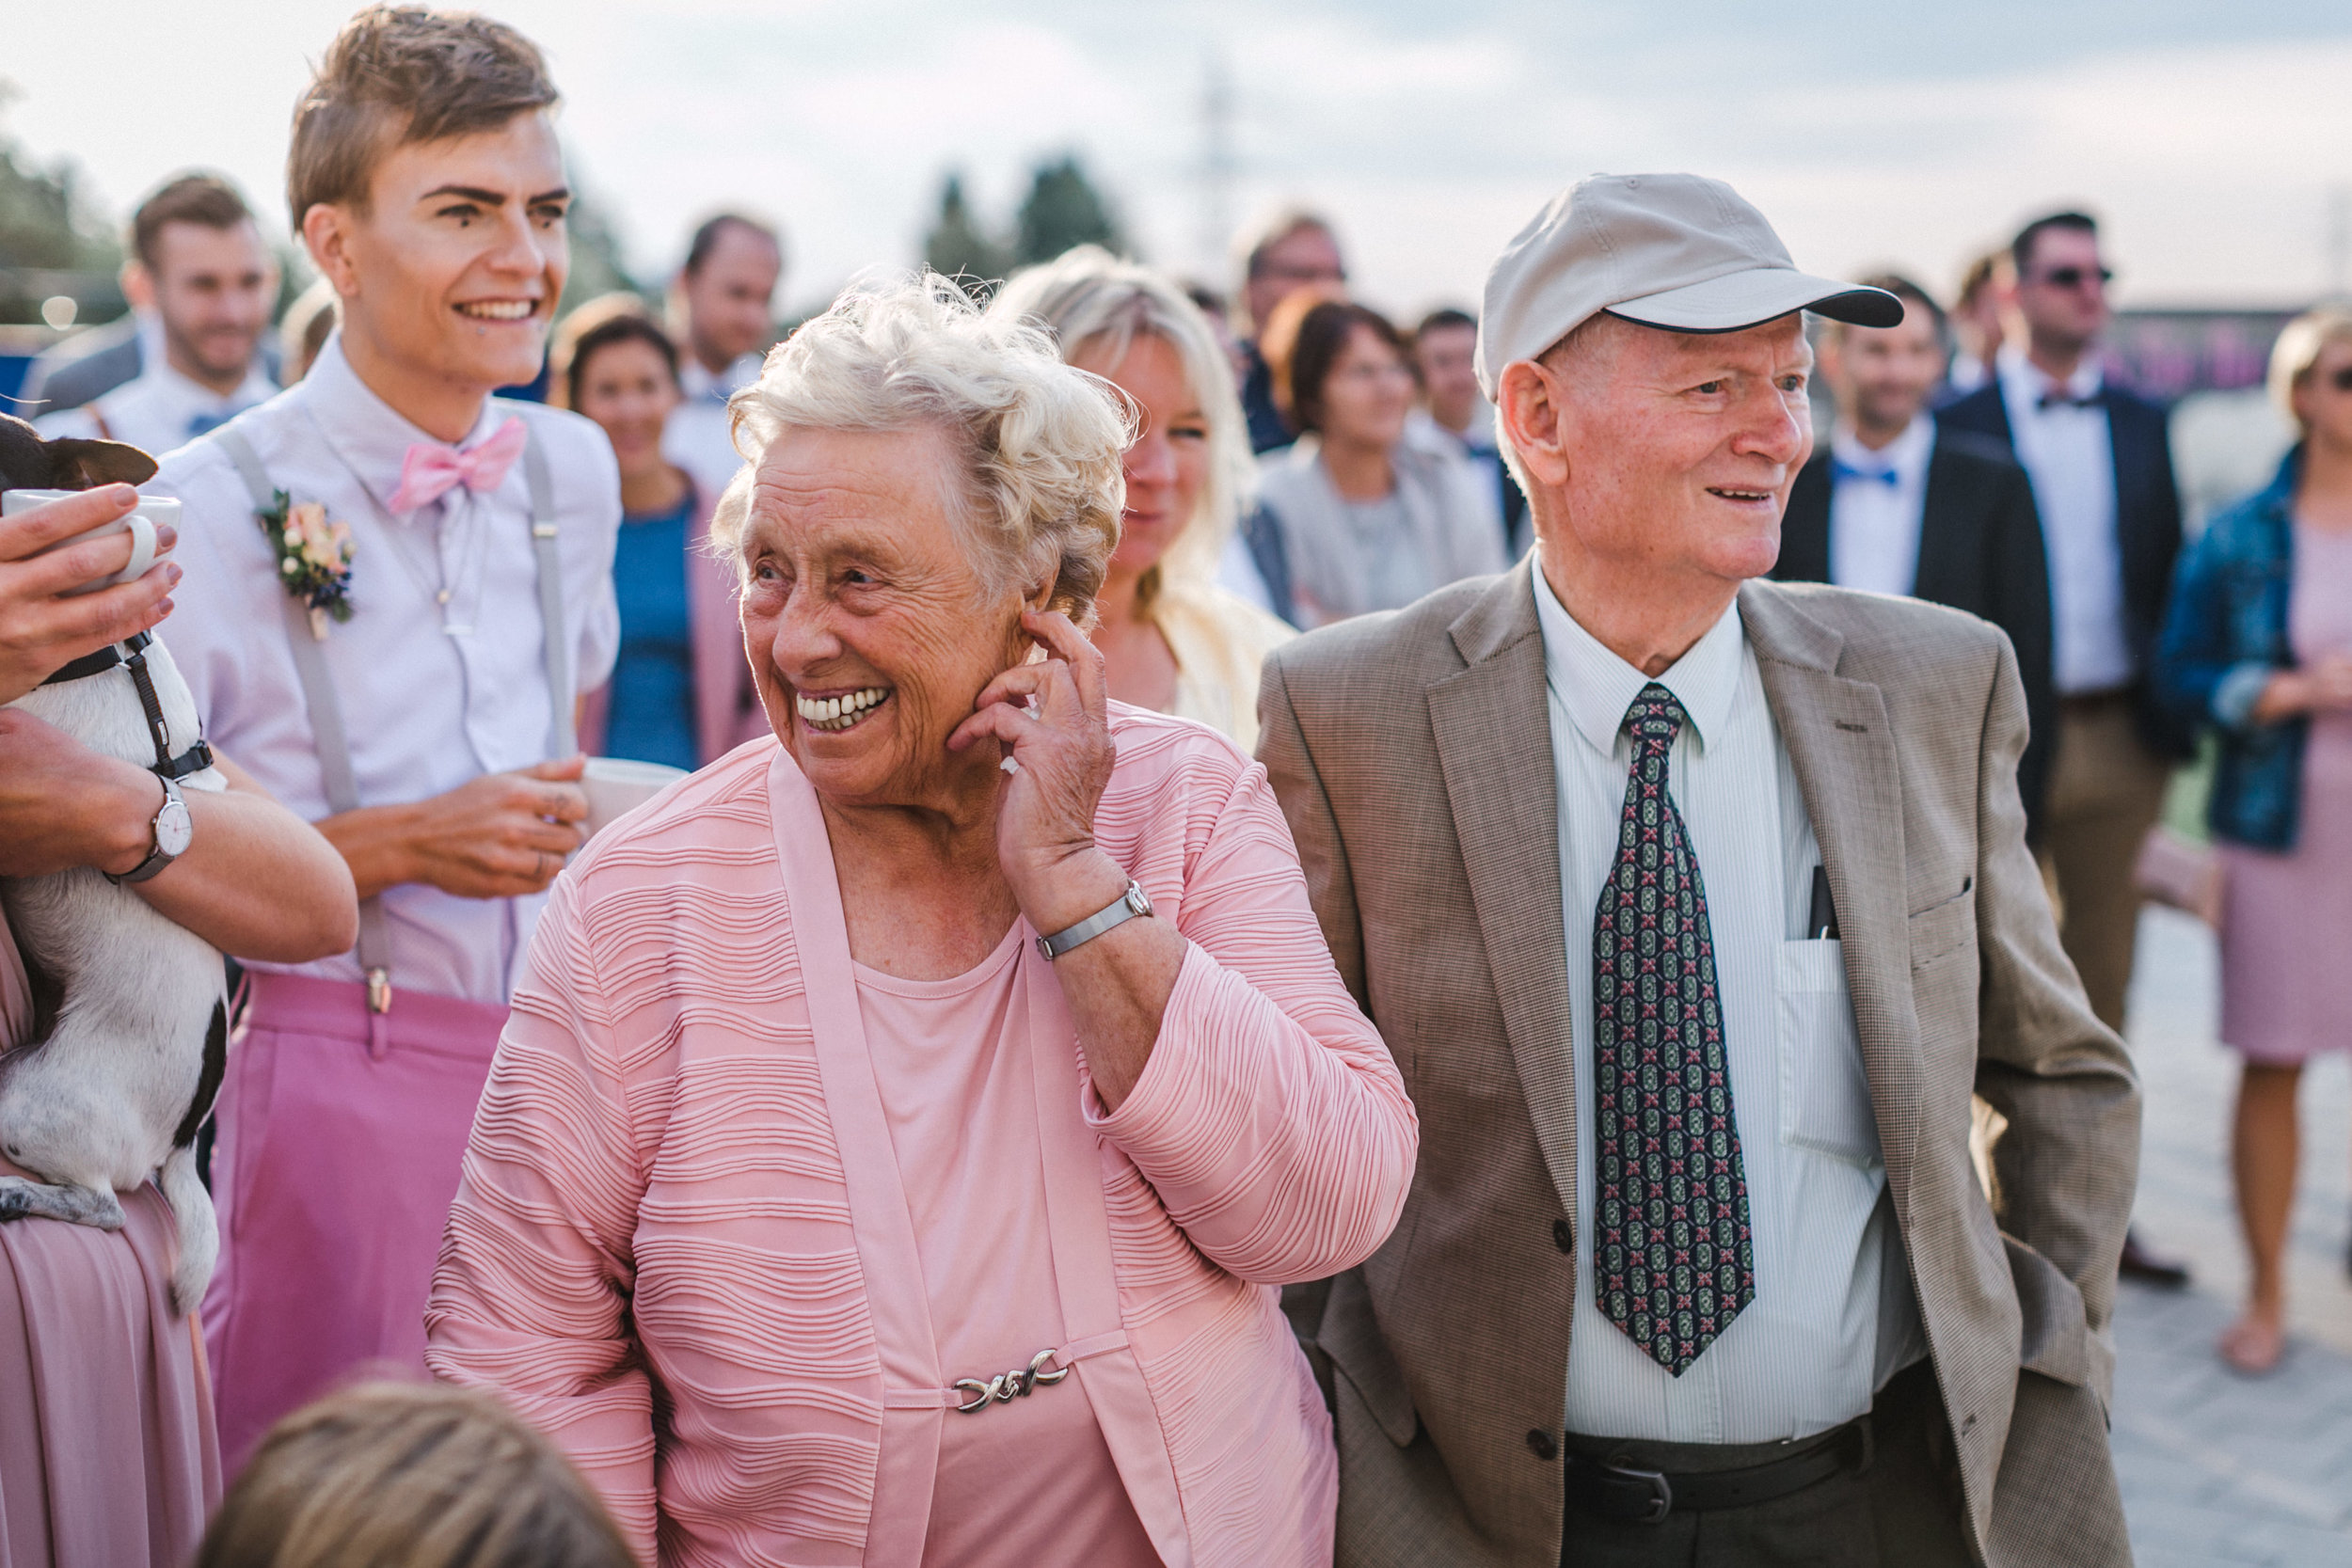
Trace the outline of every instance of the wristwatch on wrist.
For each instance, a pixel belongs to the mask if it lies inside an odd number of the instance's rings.
[[[1041,936],[1036,940],[1041,952],[1049,961],[1134,918],[1152,915],[1153,908],[1147,895],[1137,882],[1131,879],[1121,895],[1104,910],[1057,932]]]
[[[176,780],[162,778],[166,800],[151,822],[153,847],[147,858],[130,872],[118,876],[108,873],[108,879],[119,886],[141,883],[154,877],[187,850],[192,841],[193,826],[187,805]]]

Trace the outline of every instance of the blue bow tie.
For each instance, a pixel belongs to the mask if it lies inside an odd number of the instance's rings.
[[[190,439],[200,437],[226,423],[234,415],[217,415],[199,411],[189,419],[186,434]]]
[[[1833,456],[1831,465],[1833,483],[1841,483],[1850,480],[1881,483],[1891,490],[1899,487],[1900,480],[1899,473],[1892,467],[1864,467],[1853,466]]]

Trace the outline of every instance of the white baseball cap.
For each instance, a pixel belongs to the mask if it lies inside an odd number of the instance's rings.
[[[1902,320],[1903,303],[1891,293],[1801,273],[1763,214],[1723,182],[1681,173],[1591,176],[1549,201],[1492,263],[1486,284],[1474,366],[1483,390],[1493,401],[1505,365],[1539,356],[1588,319],[1603,311],[1641,325],[1690,333],[1729,333],[1807,309],[1851,325],[1886,328]]]

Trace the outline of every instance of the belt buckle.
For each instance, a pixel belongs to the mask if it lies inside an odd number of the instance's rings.
[[[1613,1480],[1637,1483],[1646,1488],[1649,1494],[1646,1512],[1633,1516],[1627,1522],[1652,1526],[1663,1523],[1672,1512],[1673,1491],[1665,1474],[1656,1470],[1643,1469],[1604,1462],[1602,1469]]]

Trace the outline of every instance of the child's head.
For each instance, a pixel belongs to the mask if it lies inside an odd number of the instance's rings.
[[[559,97],[536,48],[514,29],[476,14],[378,5],[354,16],[330,45],[295,111],[288,161],[288,198],[294,228],[341,298],[346,340],[364,338],[369,355],[415,373],[486,390],[535,377],[568,269],[564,214],[570,199],[549,112]]]
[[[441,1386],[389,1385],[361,1386],[321,1401],[278,1422],[248,1462],[206,1534],[194,1568],[634,1568],[630,1553],[590,1487],[546,1439],[488,1396]]]

